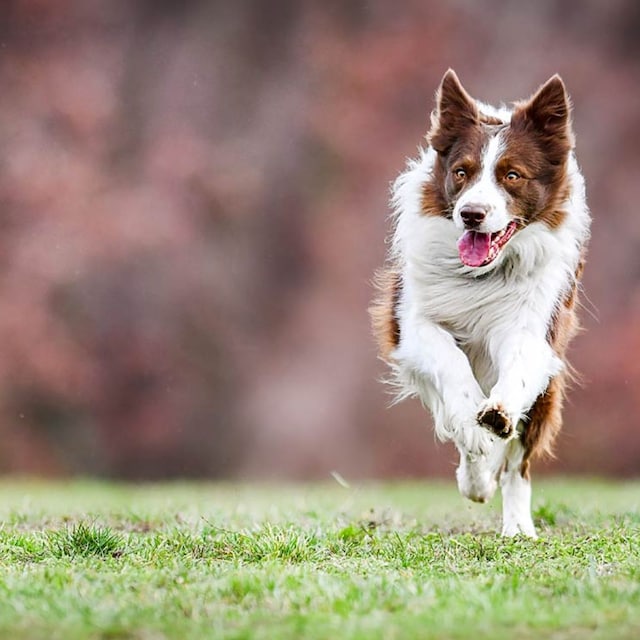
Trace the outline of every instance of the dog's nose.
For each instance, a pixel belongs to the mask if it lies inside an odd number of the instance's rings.
[[[465,227],[472,229],[477,228],[485,219],[487,215],[487,209],[481,205],[469,204],[461,208],[460,214]]]

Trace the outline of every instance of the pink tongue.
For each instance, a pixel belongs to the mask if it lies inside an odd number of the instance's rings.
[[[481,266],[486,260],[488,256],[491,242],[491,233],[482,233],[468,229],[460,238],[457,244],[459,253],[461,260],[465,265],[473,267]]]

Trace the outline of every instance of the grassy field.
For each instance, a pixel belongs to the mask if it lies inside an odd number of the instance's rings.
[[[179,639],[206,638],[311,639],[492,638],[640,638],[640,484],[590,481],[536,482],[534,505],[540,540],[503,540],[494,533],[499,525],[499,500],[487,508],[462,501],[451,484],[430,483],[394,484],[341,487],[338,483],[297,487],[188,484],[133,486],[93,483],[52,484],[25,482],[0,483],[0,638],[94,638]]]

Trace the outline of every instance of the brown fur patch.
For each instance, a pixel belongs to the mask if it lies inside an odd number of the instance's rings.
[[[475,102],[462,86],[457,76],[453,70],[449,69],[445,74],[436,95],[437,109],[432,115],[432,126],[427,138],[430,145],[440,154],[447,154],[453,144],[467,135],[468,130],[478,124],[478,110]]]
[[[471,183],[481,168],[481,156],[492,132],[492,126],[476,123],[467,127],[464,135],[452,141],[446,151],[438,154],[430,178],[424,183],[422,191],[421,210],[426,215],[433,215],[447,217],[451,217],[454,203],[465,187]],[[462,182],[456,179],[454,170],[459,168],[464,169],[467,177]],[[440,135],[449,135],[445,124],[440,124]]]
[[[529,420],[522,438],[525,452],[521,466],[521,473],[522,477],[528,477],[530,462],[532,458],[544,455],[553,457],[553,444],[562,426],[562,410],[566,386],[566,374],[562,373],[551,380],[545,392],[539,396],[529,413]]]
[[[566,163],[563,167],[563,174],[559,177],[557,185],[554,190],[553,196],[545,209],[542,210],[536,219],[544,222],[549,228],[554,229],[558,228],[562,225],[566,218],[566,211],[560,206],[570,198],[570,188],[567,176]]]
[[[400,330],[397,312],[397,307],[399,303],[402,290],[402,277],[397,269],[391,267],[379,271],[376,275],[375,284],[378,294],[369,309],[373,332],[377,342],[381,358],[388,362],[391,358],[391,354],[398,345],[400,340]]]
[[[479,119],[480,123],[493,126],[500,126],[505,124],[504,121],[496,117],[480,112],[479,115]]]
[[[519,103],[514,111],[506,137],[507,148],[496,169],[498,182],[510,169],[514,169],[522,176],[518,180],[503,183],[507,192],[511,195],[514,212],[523,222],[542,221],[551,229],[558,228],[565,220],[566,214],[560,205],[568,198],[567,165],[568,155],[574,144],[570,120],[570,103],[561,79],[555,75],[537,91],[528,101]]]
[[[574,140],[570,120],[571,105],[564,84],[559,76],[555,75],[542,86],[538,90],[528,101],[517,103],[511,122],[511,127],[516,130],[533,132],[542,144],[550,160],[555,164],[562,163],[567,154],[574,146]]]
[[[556,164],[550,160],[535,133],[510,127],[505,136],[506,148],[505,152],[496,165],[496,179],[505,189],[511,198],[510,211],[523,225],[536,221],[544,222],[548,227],[554,229],[559,227],[567,216],[561,205],[568,197],[567,165],[568,151],[563,157],[562,161]],[[519,179],[511,181],[505,179],[506,175],[513,170],[519,174]]]
[[[541,213],[538,217],[538,219],[544,222],[550,229],[555,229],[561,226],[565,219],[567,214],[564,210],[560,209],[549,208]]]
[[[446,170],[440,157],[436,161],[431,178],[424,183],[422,188],[421,205],[421,211],[424,215],[448,217],[451,213],[448,203],[444,186],[446,178]]]

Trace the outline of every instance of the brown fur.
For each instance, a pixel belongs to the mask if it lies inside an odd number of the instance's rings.
[[[563,83],[556,75],[528,101],[519,104],[513,114],[507,137],[507,150],[496,168],[497,179],[501,180],[504,174],[513,168],[522,176],[519,180],[504,183],[506,189],[514,198],[513,202],[517,205],[515,213],[525,221],[543,221],[551,228],[559,228],[567,214],[558,207],[567,198],[566,161],[574,143],[569,119],[570,107]]]
[[[505,122],[496,117],[491,116],[487,114],[481,113],[479,115],[479,123],[492,126],[504,126]]]
[[[390,361],[392,351],[398,346],[400,339],[400,329],[397,314],[397,309],[402,289],[402,280],[399,271],[390,267],[379,271],[376,275],[375,285],[378,293],[369,309],[374,335],[376,339],[381,358],[386,361]]]
[[[446,155],[452,146],[458,141],[466,137],[470,128],[475,128],[478,122],[479,112],[474,101],[462,86],[455,72],[449,70],[444,76],[436,97],[438,107],[432,115],[432,126],[427,138],[428,142],[439,154]]]
[[[441,160],[439,158],[434,167],[433,179],[426,181],[422,187],[421,212],[427,216],[436,216],[451,217],[451,210],[448,203],[444,185],[446,178],[446,170]]]

